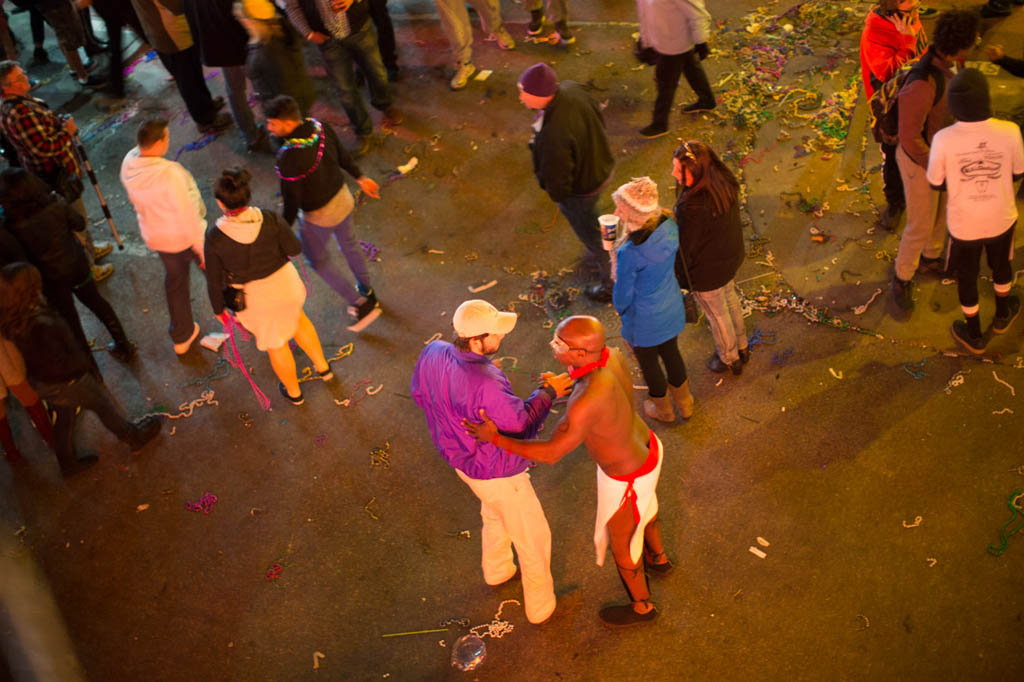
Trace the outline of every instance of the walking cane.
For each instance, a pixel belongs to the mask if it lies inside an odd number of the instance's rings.
[[[114,239],[117,244],[119,250],[124,250],[124,246],[120,238],[112,217],[112,215],[103,195],[94,172],[79,136],[75,133],[74,138],[75,146],[80,159],[87,172],[112,233]]]

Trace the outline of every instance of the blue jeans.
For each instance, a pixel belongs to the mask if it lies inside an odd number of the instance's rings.
[[[378,46],[376,32],[369,20],[361,30],[343,39],[330,39],[319,46],[328,74],[337,88],[341,103],[358,137],[366,136],[372,133],[372,123],[362,98],[353,66],[358,65],[367,82],[370,94],[371,104],[377,109],[383,111],[392,105],[392,95]]]
[[[743,312],[734,280],[730,280],[727,284],[718,289],[710,291],[693,291],[695,296],[709,323],[719,358],[726,364],[731,364],[739,360],[739,350],[747,348],[747,341],[743,319]]]
[[[177,253],[157,252],[165,268],[165,291],[170,320],[169,333],[174,344],[183,343],[190,338],[194,330],[194,321],[191,307],[190,284],[190,272],[191,264],[199,259],[191,248]]]
[[[586,248],[590,259],[594,260],[600,271],[601,283],[611,285],[609,254],[603,248],[597,218],[596,206],[599,198],[599,193],[589,196],[571,196],[567,197],[557,204],[561,212],[567,220],[576,235]]]
[[[327,249],[328,242],[332,236],[337,240],[338,246],[355,278],[359,287],[365,292],[370,289],[369,275],[365,261],[359,245],[353,234],[352,227],[352,214],[335,226],[325,227],[319,226],[299,218],[303,254],[324,281],[351,305],[356,305],[361,295],[349,282]]]

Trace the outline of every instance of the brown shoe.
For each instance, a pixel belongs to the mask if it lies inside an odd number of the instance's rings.
[[[650,418],[667,423],[671,423],[675,421],[675,414],[671,399],[668,395],[660,397],[650,397],[644,400],[643,406],[645,414]]]
[[[676,387],[669,385],[669,392],[673,401],[680,412],[682,419],[688,419],[693,415],[695,402],[689,388],[688,379],[680,386]]]

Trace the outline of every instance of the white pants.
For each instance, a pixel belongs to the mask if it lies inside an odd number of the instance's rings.
[[[482,566],[485,582],[491,585],[497,585],[509,579],[516,571],[512,549],[514,545],[520,563],[526,616],[531,623],[539,623],[548,618],[554,610],[556,602],[550,568],[551,546],[550,529],[527,472],[508,477],[482,480],[470,478],[460,471],[455,471],[481,501],[482,533]]]

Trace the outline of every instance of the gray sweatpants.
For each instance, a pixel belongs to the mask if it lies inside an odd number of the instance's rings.
[[[466,5],[467,1],[479,14],[484,32],[489,35],[502,27],[499,0],[439,0],[435,0],[442,28],[449,43],[456,68],[472,61],[472,30]]]

